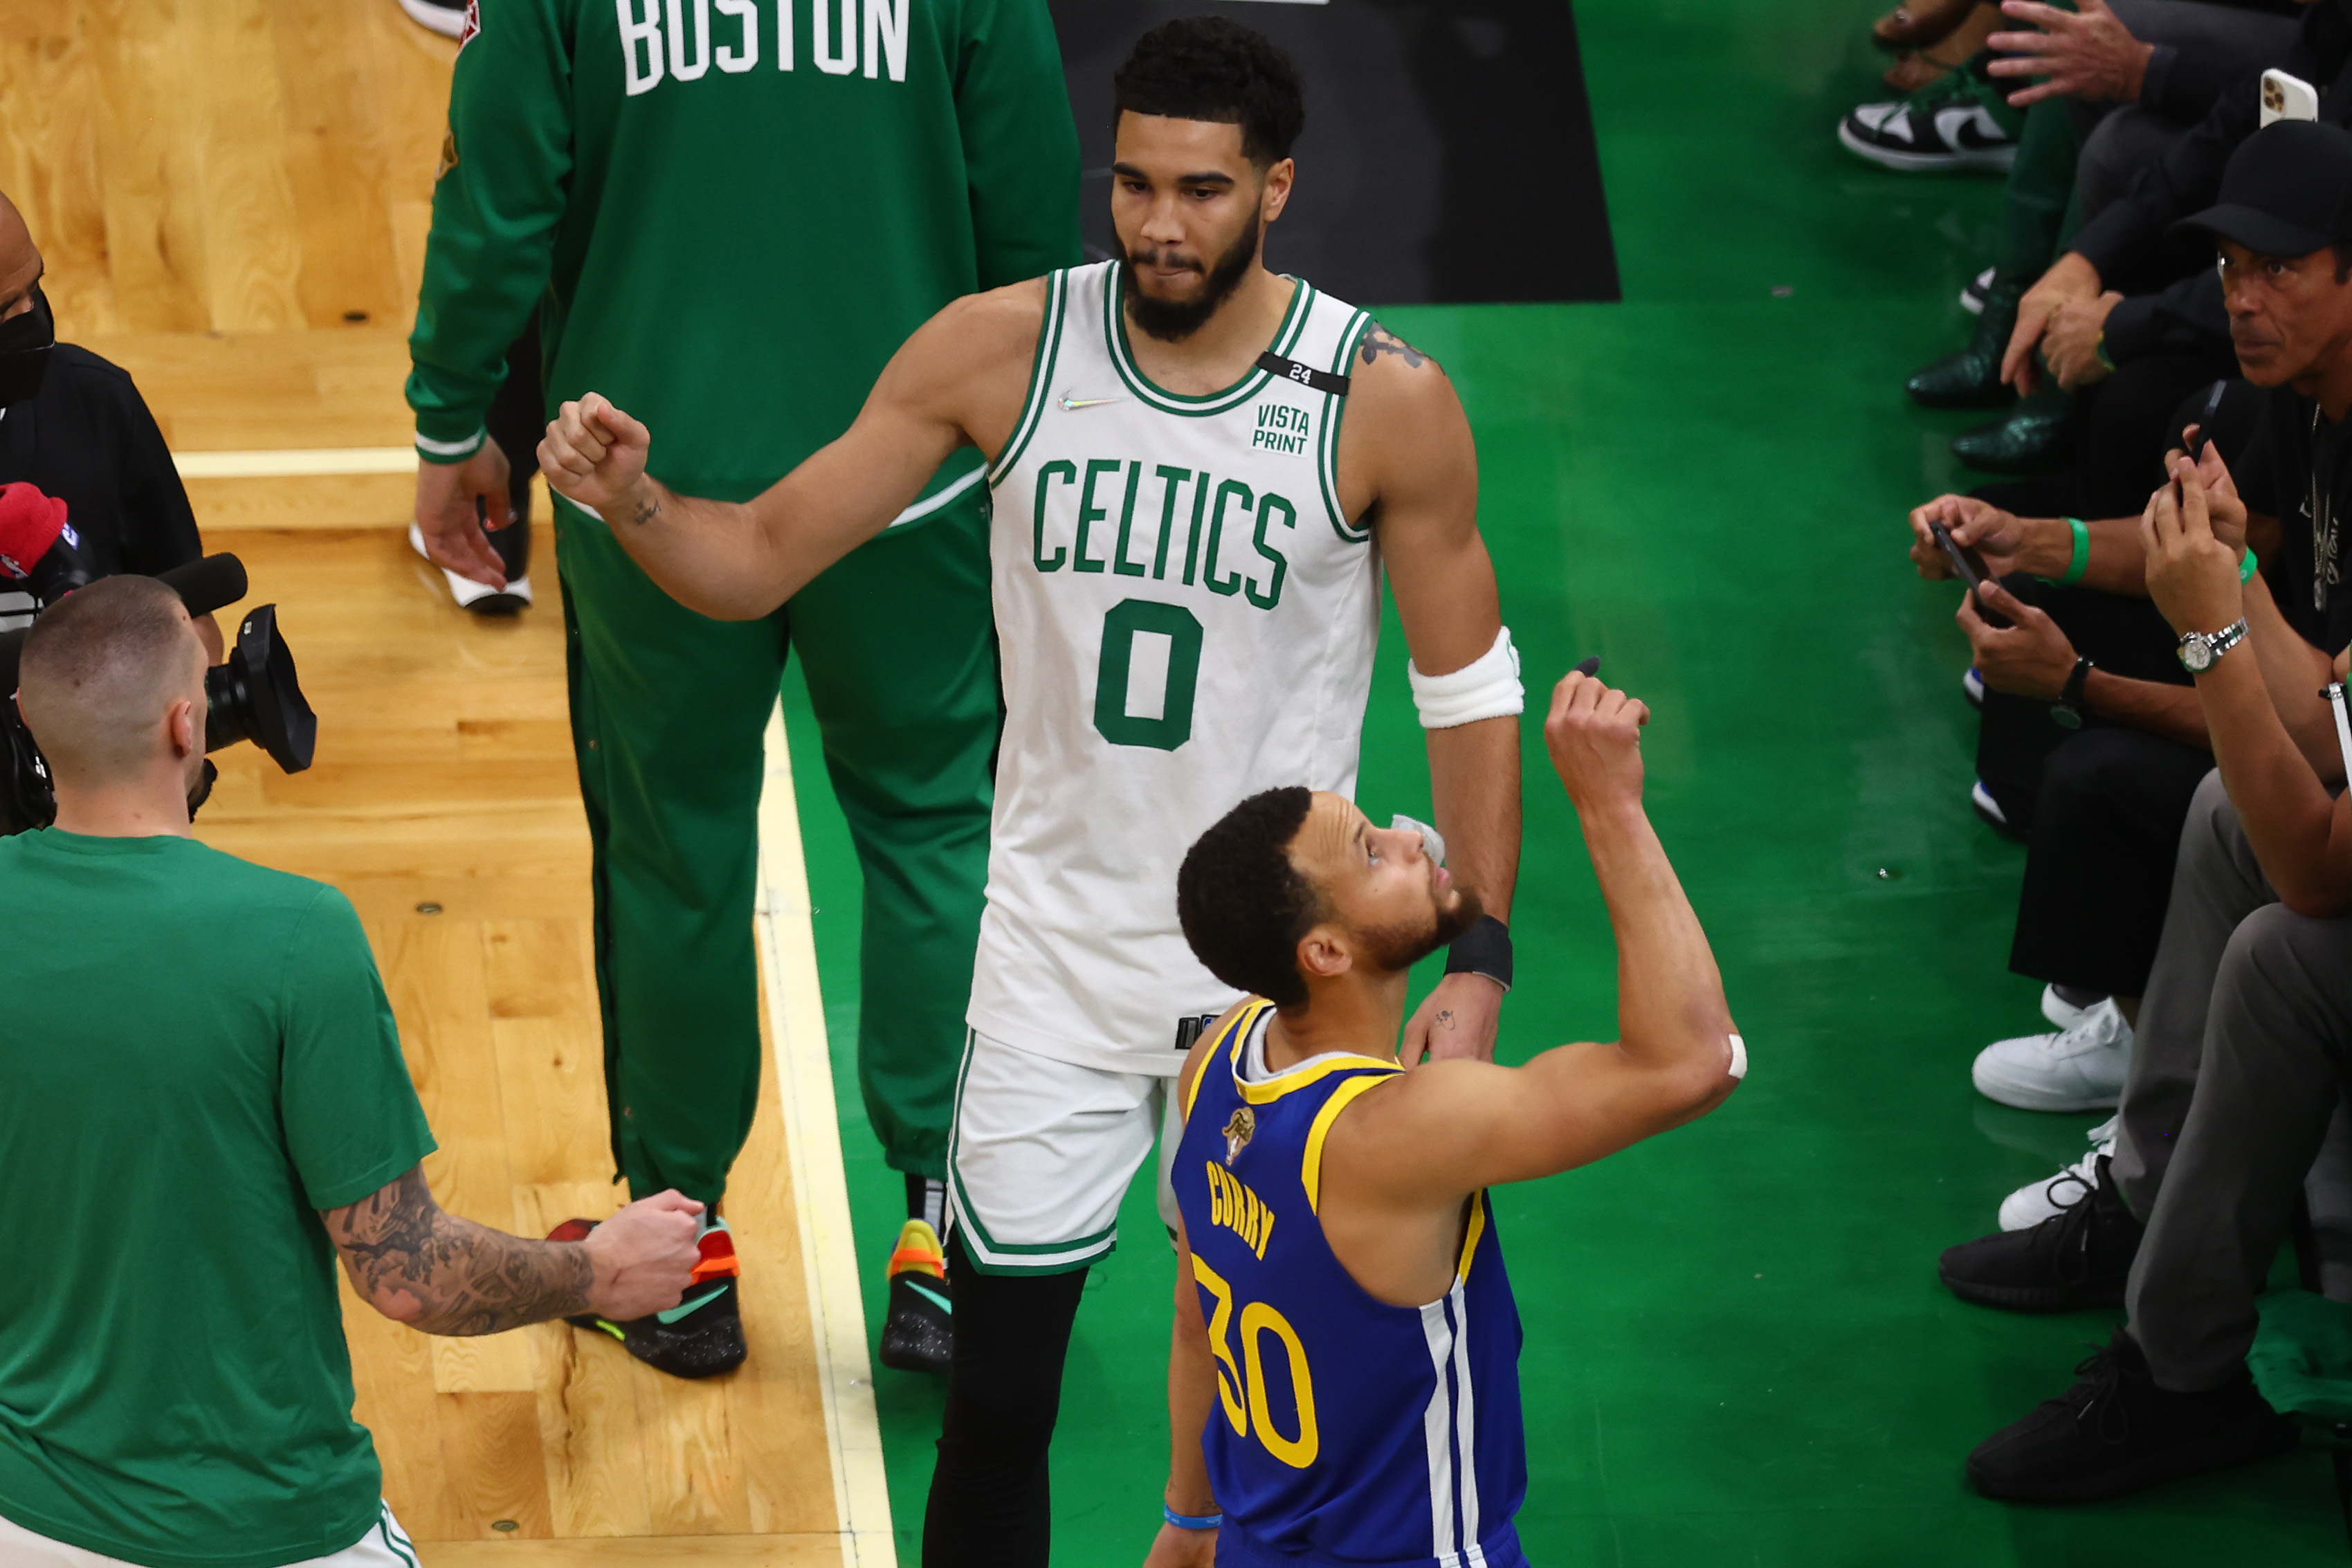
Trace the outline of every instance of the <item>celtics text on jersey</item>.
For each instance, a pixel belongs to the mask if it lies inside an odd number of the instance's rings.
[[[970,1017],[972,1027],[1044,1054],[1114,1071],[1174,1074],[1176,1018],[1223,1010],[1237,994],[1208,973],[1184,943],[1175,912],[1175,871],[1192,840],[1247,794],[1288,784],[1351,794],[1378,629],[1380,564],[1369,530],[1353,527],[1339,507],[1336,462],[1346,399],[1257,369],[1221,393],[1189,397],[1154,386],[1129,353],[1116,261],[1053,274],[1023,415],[991,469],[993,592],[1008,713],[999,763],[988,888]],[[1297,280],[1271,352],[1294,363],[1339,373],[1371,323],[1370,316]]]

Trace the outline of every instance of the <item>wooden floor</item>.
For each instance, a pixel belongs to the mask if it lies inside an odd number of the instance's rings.
[[[541,526],[539,608],[514,622],[483,622],[461,613],[403,537],[414,478],[394,472],[189,481],[207,545],[245,558],[256,603],[274,601],[320,722],[317,765],[289,778],[247,746],[216,754],[223,774],[197,832],[219,848],[334,883],[359,907],[392,996],[412,1070],[441,1146],[425,1169],[449,1210],[526,1234],[614,1207],[589,941],[589,847],[570,753],[551,543]],[[60,333],[130,368],[176,453],[406,447],[411,426],[401,392],[455,45],[409,23],[391,0],[0,0],[0,181],[41,245]],[[811,1310],[821,1284],[793,1173],[825,1170],[787,1142],[772,1049],[762,1106],[727,1198],[743,1261],[748,1364],[728,1379],[688,1384],[646,1370],[609,1339],[552,1325],[474,1341],[428,1340],[345,1300],[362,1418],[375,1434],[390,1502],[433,1568],[485,1563],[830,1564],[856,1560],[833,1416],[864,1341]],[[774,967],[814,986],[813,961]],[[781,1004],[806,1019],[814,994]]]

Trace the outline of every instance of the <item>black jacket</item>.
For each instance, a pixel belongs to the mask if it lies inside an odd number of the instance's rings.
[[[126,572],[151,574],[195,560],[203,552],[195,519],[165,440],[127,372],[83,348],[60,342],[54,349],[38,394],[0,413],[0,484],[26,480],[68,503],[68,516],[95,577]]]

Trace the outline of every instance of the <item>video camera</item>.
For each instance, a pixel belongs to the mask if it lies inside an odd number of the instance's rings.
[[[226,663],[206,670],[205,752],[209,752],[250,740],[288,773],[305,771],[313,760],[318,721],[299,688],[294,659],[276,625],[276,605],[265,604],[246,615]],[[0,632],[0,837],[47,826],[56,819],[55,792],[48,770],[15,703],[21,651],[27,631]],[[178,593],[193,616],[239,602],[247,593],[247,574],[236,555],[220,552],[163,574],[157,578]],[[45,549],[49,593],[35,592],[43,610],[90,579],[74,562],[48,559],[71,543],[69,532]],[[208,759],[189,803],[192,815],[205,800],[218,772]],[[9,574],[29,588],[36,573]]]

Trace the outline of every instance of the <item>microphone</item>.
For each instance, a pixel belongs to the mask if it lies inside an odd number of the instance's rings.
[[[0,486],[0,585],[18,585],[47,605],[90,582],[91,574],[79,551],[80,539],[68,523],[66,501],[47,495],[30,483],[20,481]]]
[[[191,616],[211,613],[244,599],[248,590],[247,575],[237,555],[221,552],[158,574],[156,579],[178,593]]]

